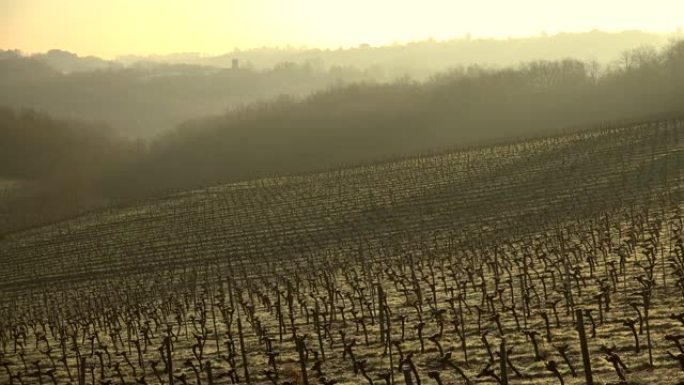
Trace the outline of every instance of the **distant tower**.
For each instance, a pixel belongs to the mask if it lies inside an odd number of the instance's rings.
[[[239,69],[239,60],[237,58],[233,58],[235,59],[232,59],[232,69],[235,70]]]

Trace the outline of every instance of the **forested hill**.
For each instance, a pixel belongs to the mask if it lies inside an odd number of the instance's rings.
[[[677,42],[662,50],[644,49],[624,53],[622,65],[604,70],[579,60],[537,61],[499,70],[470,67],[442,73],[424,82],[405,80],[389,83],[363,82],[329,88],[305,98],[283,97],[267,102],[253,103],[225,114],[189,121],[147,144],[108,134],[111,130],[104,126],[54,118],[34,111],[0,110],[0,158],[0,180],[11,180],[11,193],[1,189],[0,232],[47,222],[96,207],[206,186],[276,175],[292,175],[438,151],[541,135],[550,135],[576,129],[684,116],[684,42]]]
[[[662,51],[648,50],[631,52],[623,66],[599,73],[590,63],[570,59],[552,62],[538,61],[503,70],[488,70],[477,67],[443,73],[424,83],[407,81],[384,84],[355,84],[317,93],[301,101],[288,98],[256,105],[221,116],[189,122],[154,142],[148,157],[135,167],[146,178],[155,178],[156,184],[174,188],[284,173],[302,172],[345,164],[355,164],[442,148],[450,148],[501,139],[552,133],[563,129],[597,126],[607,122],[636,120],[684,115],[684,41]]]
[[[105,123],[110,129],[133,138],[149,138],[166,131],[186,120],[223,113],[227,109],[238,108],[255,101],[272,99],[282,94],[301,97],[332,86],[365,81],[388,83],[404,77],[421,81],[451,68],[477,65],[487,68],[504,68],[535,60],[560,60],[570,57],[589,62],[601,67],[616,66],[627,57],[622,52],[652,47],[659,50],[677,35],[653,34],[636,31],[616,33],[592,32],[510,39],[463,38],[444,41],[429,40],[381,47],[362,47],[329,50],[290,48],[264,48],[231,52],[215,56],[187,53],[156,56],[130,56],[107,60],[92,56],[80,56],[72,52],[56,49],[43,53],[27,55],[16,50],[0,51],[0,105],[16,108],[31,108],[40,110],[60,119],[78,119]],[[238,60],[238,69],[232,68],[234,58]]]

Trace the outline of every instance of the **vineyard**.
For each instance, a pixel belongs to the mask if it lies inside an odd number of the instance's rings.
[[[295,384],[443,385],[454,384],[675,384],[684,380],[684,120],[667,120],[577,132],[295,176],[279,176],[176,193],[166,197],[93,212],[73,219],[5,236],[0,242],[0,384],[144,385]]]

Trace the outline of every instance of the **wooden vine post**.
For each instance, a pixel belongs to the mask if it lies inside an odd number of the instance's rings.
[[[296,336],[295,338],[296,346],[299,356],[300,365],[302,378],[303,385],[309,385],[306,366],[306,353],[305,336]]]
[[[173,368],[172,364],[171,347],[171,336],[167,337],[165,342],[166,342],[165,346],[167,358],[168,380],[170,385],[173,385],[174,381],[173,380]]]
[[[323,361],[325,359],[325,355],[323,341],[323,335],[322,331],[323,327],[321,325],[320,318],[320,307],[318,301],[316,301],[315,304],[314,320],[319,346],[320,353]]]
[[[577,329],[579,334],[581,351],[582,354],[584,371],[587,385],[593,385],[593,379],[592,375],[590,358],[587,339],[584,327],[583,309],[579,308],[575,310],[577,322]]]
[[[405,368],[404,370],[403,368],[403,372],[406,385],[413,385],[411,370],[409,368]]]
[[[238,333],[242,359],[244,372],[245,381],[247,384],[251,384],[248,367],[247,357],[245,347],[243,334],[241,320],[241,319],[238,313],[237,321]]]
[[[378,285],[378,291],[377,289],[378,294],[379,314],[378,316],[380,329],[380,339],[381,343],[386,344],[385,323],[385,316],[384,297],[384,293],[381,285]]]
[[[86,358],[82,356],[81,358],[80,356],[79,378],[79,385],[85,385],[86,367]]]
[[[213,385],[213,374],[212,370],[211,361],[207,361],[206,365],[207,376],[207,380],[209,385]]]
[[[500,377],[501,381],[501,385],[508,385],[507,361],[506,339],[503,337],[500,346],[500,364],[501,372]]]

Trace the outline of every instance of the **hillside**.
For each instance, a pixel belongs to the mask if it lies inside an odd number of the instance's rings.
[[[670,120],[611,127],[289,177],[273,177],[188,191],[119,208],[93,212],[74,219],[9,235],[0,242],[0,359],[7,370],[0,373],[0,382],[51,376],[57,382],[85,373],[122,382],[166,383],[172,374],[176,383],[279,383],[275,378],[299,383],[401,381],[401,366],[413,367],[413,379],[430,377],[455,383],[493,383],[505,372],[491,369],[500,361],[490,351],[506,338],[510,383],[543,384],[560,377],[568,384],[579,384],[582,371],[574,308],[584,313],[594,376],[604,384],[623,376],[633,384],[662,383],[682,377],[672,352],[672,338],[684,330],[684,320],[682,221],[684,182],[684,121]],[[32,372],[21,366],[25,356],[40,369]],[[633,292],[644,293],[644,302],[630,301]],[[45,345],[61,347],[61,361]],[[613,368],[604,355],[625,365]]]
[[[143,64],[126,67],[119,65],[85,71],[62,72],[51,66],[52,62],[35,55],[28,57],[20,56],[0,57],[0,105],[17,109],[30,108],[44,112],[60,119],[77,119],[102,123],[103,129],[126,137],[138,139],[149,139],[188,120],[214,115],[255,102],[272,99],[282,94],[301,96],[341,83],[373,80],[373,76],[364,71],[353,68],[341,68],[335,71],[319,71],[307,64],[282,63],[259,71],[249,68],[236,69],[180,64]]]
[[[662,121],[493,146],[300,176],[268,178],[183,192],[160,199],[146,200],[128,207],[103,210],[73,220],[10,235],[0,245],[4,261],[9,266],[0,273],[3,288],[17,287],[50,277],[62,281],[98,273],[105,275],[163,265],[168,267],[200,265],[230,256],[226,262],[233,263],[232,258],[269,262],[358,252],[360,248],[398,243],[396,237],[405,238],[404,242],[427,236],[454,237],[474,232],[495,240],[532,233],[561,221],[581,220],[603,211],[635,205],[645,206],[663,199],[676,204],[682,191],[682,121]]]
[[[186,190],[190,187],[257,178],[275,174],[295,174],[345,165],[367,163],[398,156],[416,155],[430,150],[469,146],[534,135],[549,135],[572,128],[597,126],[605,122],[630,121],[668,117],[681,117],[684,111],[684,42],[678,42],[659,52],[648,50],[626,53],[626,65],[598,75],[590,63],[570,59],[550,62],[538,61],[500,70],[490,70],[474,67],[443,73],[426,82],[399,81],[390,84],[362,83],[337,87],[316,93],[304,99],[288,98],[253,105],[221,115],[188,122],[152,141],[149,155],[133,166],[124,185],[149,186],[158,189]]]
[[[141,149],[139,144],[111,135],[106,127],[79,121],[57,120],[45,114],[30,110],[15,111],[0,106],[0,234],[10,231],[56,221],[73,216],[85,210],[100,207],[111,198],[102,188],[103,179],[111,174],[111,170],[139,154]]]

